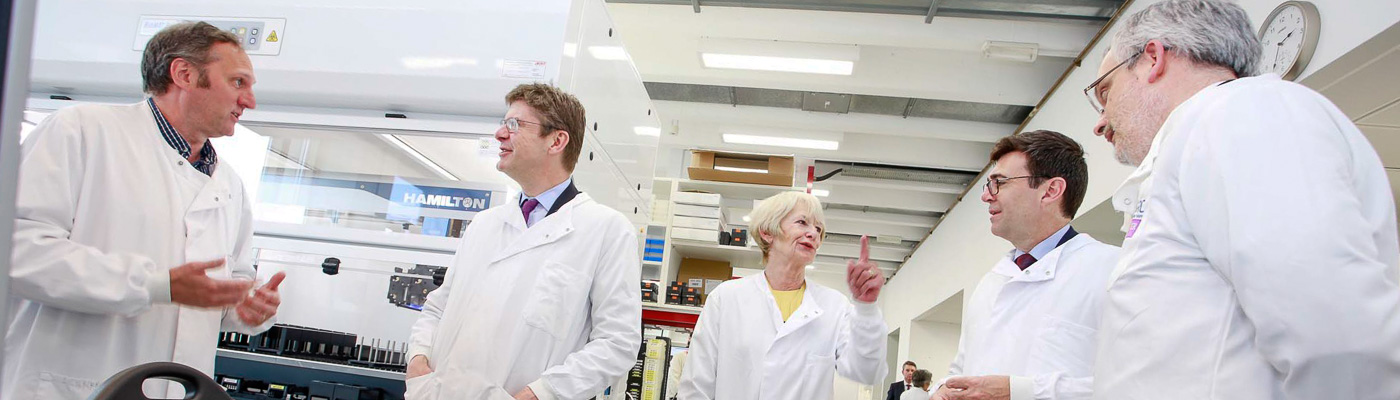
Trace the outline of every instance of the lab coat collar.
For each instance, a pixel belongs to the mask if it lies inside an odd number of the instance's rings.
[[[1023,271],[1014,263],[1015,250],[1008,251],[1007,255],[1002,258],[993,269],[993,273],[1008,277],[1014,282],[1037,282],[1053,280],[1059,268],[1059,260],[1065,252],[1075,251],[1095,240],[1083,233],[1079,233],[1066,242],[1047,253],[1044,258],[1039,260]]]
[[[1235,81],[1232,79],[1212,84],[1200,90],[1174,109],[1168,116],[1152,141],[1149,151],[1141,163],[1116,190],[1112,199],[1112,205],[1123,217],[1124,222],[1120,229],[1125,234],[1133,230],[1133,220],[1138,217],[1145,205],[1141,201],[1140,196],[1141,188],[1151,176],[1155,167],[1155,162],[1164,140],[1169,135],[1172,126],[1176,123],[1176,117],[1179,110],[1186,109],[1192,103],[1199,100],[1227,83]]]
[[[543,221],[547,220],[553,215],[573,203],[575,198],[582,194],[575,186],[570,178],[560,194],[553,200],[553,204],[548,210],[545,217],[536,222],[535,226],[539,226]],[[526,223],[524,213],[516,212],[506,220],[508,225],[519,230],[525,230],[529,228]],[[523,194],[519,199],[524,199]],[[517,210],[520,208],[517,204]]]
[[[576,208],[592,201],[586,194],[578,193],[575,198],[559,207],[557,215],[544,218],[535,223],[534,227],[527,229],[520,213],[512,211],[507,218],[505,225],[518,232],[523,231],[516,239],[506,245],[506,249],[496,254],[490,262],[495,263],[525,251],[557,241],[574,231],[571,215]]]
[[[802,302],[799,307],[789,318],[787,322],[782,321],[781,311],[777,308],[776,299],[772,296],[771,286],[766,282],[766,271],[756,277],[757,284],[763,296],[769,300],[766,307],[769,311],[770,319],[776,332],[775,341],[796,331],[821,316],[824,312],[814,297],[814,285],[809,278],[804,278],[804,284],[806,288],[804,292]]]

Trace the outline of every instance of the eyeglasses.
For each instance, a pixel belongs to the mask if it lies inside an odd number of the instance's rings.
[[[543,129],[547,129],[548,126],[540,123],[522,120],[513,117],[501,120],[501,125],[506,127],[509,132],[513,134],[518,133],[520,129],[520,124],[530,124],[539,126]]]
[[[1008,177],[988,177],[987,181],[984,185],[984,191],[994,196],[998,194],[1000,186],[1012,180],[1030,178],[1047,178],[1043,176],[1027,175],[1026,176]]]
[[[1100,76],[1084,89],[1084,92],[1094,110],[1099,114],[1103,114],[1105,101],[1101,96],[1103,94],[1096,91],[1097,86],[1116,70],[1133,61],[1145,51],[1145,45],[1144,48],[1140,49],[1131,56],[1127,58]],[[1164,49],[1169,49],[1169,47],[1164,47]]]

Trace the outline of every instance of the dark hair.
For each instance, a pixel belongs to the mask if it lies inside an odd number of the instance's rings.
[[[1027,168],[1032,177],[1028,179],[1031,188],[1035,188],[1049,179],[1057,177],[1064,179],[1067,184],[1061,205],[1063,215],[1067,218],[1073,218],[1085,198],[1088,174],[1083,148],[1074,140],[1057,132],[1045,130],[1038,130],[1002,138],[994,145],[990,158],[993,163],[1011,152],[1021,152],[1027,155]]]
[[[917,368],[917,365],[911,360],[912,361],[908,361],[904,362],[903,366],[912,366],[916,368]]]
[[[506,95],[507,104],[522,101],[536,112],[541,120],[541,137],[557,130],[562,130],[568,133],[569,141],[566,146],[563,161],[565,168],[572,173],[580,156],[585,134],[585,109],[576,97],[557,88],[543,83],[521,84]]]
[[[153,95],[161,95],[166,93],[173,81],[170,70],[174,60],[183,59],[193,65],[199,73],[197,85],[202,88],[208,88],[210,84],[204,65],[217,60],[211,56],[211,48],[218,43],[227,43],[241,47],[239,38],[235,35],[204,22],[182,22],[165,28],[152,37],[146,45],[142,58],[141,70],[145,93]]]
[[[928,370],[919,369],[914,372],[912,378],[912,385],[916,387],[924,388],[931,383],[932,373]]]

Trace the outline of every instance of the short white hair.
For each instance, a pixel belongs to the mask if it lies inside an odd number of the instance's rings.
[[[825,236],[825,223],[823,210],[819,200],[814,196],[805,192],[786,191],[763,200],[750,214],[750,235],[755,241],[762,252],[764,261],[766,265],[772,243],[763,238],[763,232],[776,237],[782,236],[781,221],[800,205],[810,213],[810,222],[822,228],[823,236]]]
[[[1242,7],[1230,0],[1166,0],[1152,5],[1128,17],[1119,31],[1114,35],[1111,53],[1121,62],[1139,53],[1150,40],[1157,40],[1200,64],[1228,68],[1241,78],[1255,75],[1262,56],[1262,48],[1253,28],[1248,15]]]

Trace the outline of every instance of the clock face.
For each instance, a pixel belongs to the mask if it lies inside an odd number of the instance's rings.
[[[1274,73],[1285,77],[1298,61],[1302,54],[1308,29],[1317,29],[1312,26],[1307,26],[1303,8],[1294,4],[1289,4],[1278,10],[1266,24],[1261,36],[1261,43],[1263,50],[1260,69],[1261,73]]]

